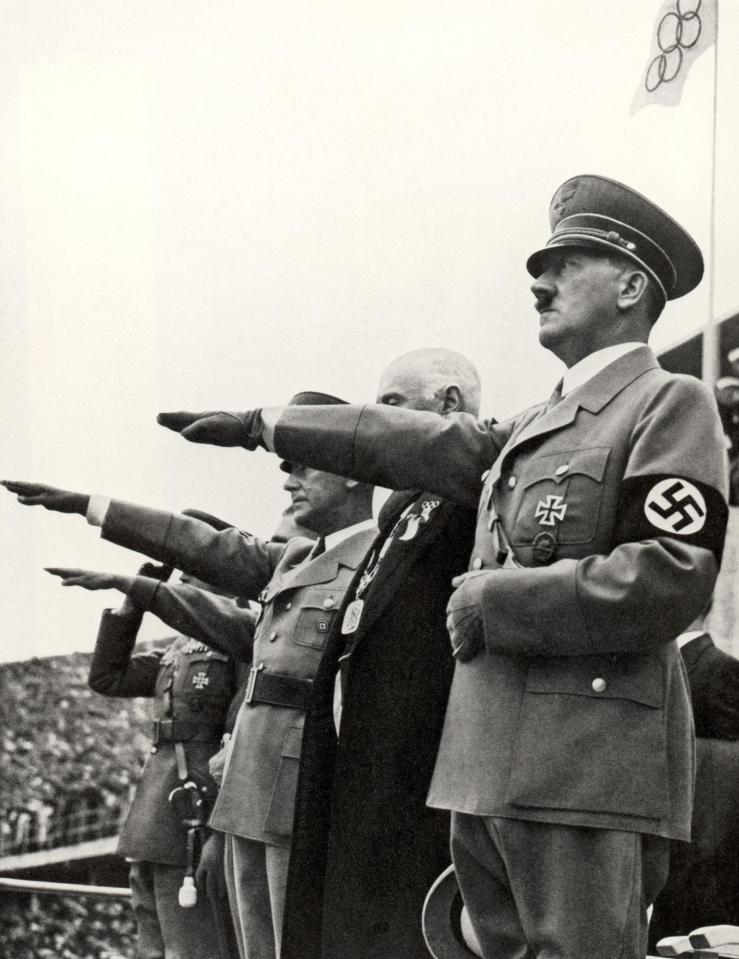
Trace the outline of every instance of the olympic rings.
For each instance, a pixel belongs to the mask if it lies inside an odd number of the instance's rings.
[[[652,60],[647,69],[645,79],[645,88],[650,93],[655,91],[661,84],[670,82],[676,78],[683,64],[684,51],[690,49],[696,45],[701,35],[702,23],[699,13],[703,0],[692,0],[693,9],[687,10],[682,9],[688,0],[676,0],[676,10],[665,13],[657,25],[656,38],[660,53]]]

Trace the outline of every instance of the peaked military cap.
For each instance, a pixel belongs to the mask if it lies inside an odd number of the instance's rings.
[[[294,395],[289,401],[287,405],[292,406],[306,406],[310,405],[314,406],[325,405],[345,405],[349,402],[332,395],[314,391],[303,391]],[[288,461],[282,461],[280,464],[280,470],[287,473],[292,472],[293,464]]]
[[[648,272],[667,300],[678,298],[693,290],[702,279],[704,266],[701,251],[693,239],[679,224],[660,208],[635,190],[616,181],[597,175],[580,175],[567,180],[555,193],[550,204],[550,222],[552,234],[545,247],[532,254],[527,261],[527,270],[534,278],[541,273],[544,253],[554,248],[573,247],[619,253],[631,259]]]

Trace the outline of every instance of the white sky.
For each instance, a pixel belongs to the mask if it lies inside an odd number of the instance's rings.
[[[398,353],[431,344],[456,348],[476,360],[484,379],[484,412],[502,416],[543,397],[559,375],[559,363],[539,347],[525,258],[548,237],[548,201],[559,183],[576,173],[597,172],[627,182],[671,211],[709,254],[713,51],[695,61],[678,108],[650,106],[629,118],[629,106],[648,54],[659,0],[527,0],[456,3],[413,0],[258,3],[217,0],[3,0],[0,40],[0,169],[1,475],[118,496],[167,508],[200,507],[267,536],[286,502],[276,458],[190,445],[154,424],[158,409],[245,408],[284,402],[297,389],[317,388],[359,401],[372,399],[381,368]],[[0,490],[2,660],[93,648],[99,612],[118,595],[64,590],[41,567],[61,564],[134,571],[139,558],[101,541],[82,519],[21,508]],[[739,5],[725,2],[720,11],[715,311],[722,316],[739,304],[736,282],[739,115]],[[659,348],[706,321],[708,282],[667,310],[653,337]],[[154,620],[146,635],[163,632]]]

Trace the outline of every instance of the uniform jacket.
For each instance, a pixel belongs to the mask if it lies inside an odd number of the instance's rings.
[[[456,666],[436,769],[429,796],[430,805],[475,814],[633,830],[681,838],[689,836],[693,769],[692,723],[684,667],[673,640],[701,610],[713,589],[726,523],[726,473],[720,423],[710,392],[696,379],[665,373],[646,346],[622,356],[556,405],[536,406],[503,425],[481,424],[463,413],[445,417],[378,406],[286,409],[275,427],[275,449],[282,456],[347,475],[390,486],[429,488],[461,504],[480,503],[471,568],[487,572],[459,591],[482,619],[487,652]],[[498,514],[521,568],[499,568],[503,554],[493,528]]]
[[[256,628],[253,650],[254,664],[295,679],[313,679],[325,647],[330,627],[341,605],[343,595],[375,535],[374,529],[356,533],[308,563],[303,563],[314,546],[313,540],[294,538],[286,544],[266,543],[232,528],[218,532],[198,520],[112,501],[102,529],[103,537],[170,563],[212,584],[250,599],[262,598],[263,612]],[[231,741],[221,790],[210,823],[222,831],[278,845],[289,846],[305,714],[304,710],[259,703],[241,706]]]
[[[155,698],[155,720],[180,723],[188,772],[205,776],[208,772],[208,760],[218,749],[229,706],[237,687],[236,666],[227,656],[185,636],[176,637],[165,650],[132,655],[143,611],[124,613],[107,610],[103,613],[89,675],[89,684],[94,691],[110,696]],[[179,785],[174,743],[166,740],[152,746],[120,837],[118,851],[124,857],[175,865],[186,865],[186,832],[167,799],[170,792]],[[207,607],[214,597],[192,587],[187,587],[189,604]],[[181,587],[156,584],[150,580],[141,590],[160,585],[159,593],[176,595]]]
[[[355,598],[358,584],[371,558],[395,531],[370,585],[360,593],[364,604],[357,631],[345,637],[340,633],[344,610],[338,613],[316,679],[313,706],[306,720],[282,944],[282,959],[369,959],[427,959],[419,918],[427,891],[448,862],[449,817],[445,811],[428,809],[425,803],[439,742],[453,666],[445,624],[445,611],[453,576],[466,568],[474,531],[475,511],[441,501],[438,496],[406,492],[393,495],[381,513],[381,532],[347,592],[344,605]],[[338,753],[332,711],[335,676],[341,662],[343,685],[343,706]]]

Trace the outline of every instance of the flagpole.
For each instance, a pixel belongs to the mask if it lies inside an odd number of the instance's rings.
[[[716,197],[717,142],[717,111],[719,28],[719,0],[716,0],[716,33],[714,49],[713,112],[710,216],[709,263],[709,311],[708,320],[704,328],[702,339],[702,379],[711,389],[720,375],[720,352],[719,331],[716,323],[715,296]]]

